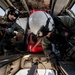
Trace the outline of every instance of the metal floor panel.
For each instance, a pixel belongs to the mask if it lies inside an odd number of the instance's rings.
[[[66,75],[75,75],[75,62],[70,61],[67,61],[59,63],[61,64],[61,68],[63,72],[64,71]]]
[[[1,55],[0,58],[0,67],[1,67],[7,64],[16,60],[17,59],[21,58],[23,55],[21,54],[14,54],[12,55]]]

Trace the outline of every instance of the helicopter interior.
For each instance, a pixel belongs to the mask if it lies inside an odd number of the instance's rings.
[[[28,17],[33,13],[37,11],[45,11],[55,16],[63,15],[67,15],[71,16],[75,18],[75,0],[0,0],[0,9],[1,9],[0,11],[2,11],[2,13],[0,12],[1,13],[0,16],[4,16],[5,14],[5,10],[10,6],[17,7],[15,8],[19,9],[20,13],[20,15],[18,19],[17,18],[17,23],[25,30],[24,43],[22,50],[23,48],[23,54],[12,54],[11,52],[11,55],[9,55],[6,53],[5,55],[1,55],[0,58],[0,74],[3,75],[27,75],[25,74],[30,75],[35,75],[37,74],[32,74],[36,71],[30,72],[33,70],[31,70],[28,74],[29,69],[27,68],[31,68],[32,69],[33,67],[34,71],[35,69],[37,66],[38,65],[34,65],[32,66],[32,65],[35,61],[35,60],[39,59],[38,60],[42,61],[46,59],[42,53],[40,56],[40,50],[37,50],[37,47],[34,52],[33,50],[31,55],[30,50],[27,50],[27,42],[28,26],[27,27],[28,23]],[[71,62],[66,62],[68,61],[60,63],[61,65],[61,69],[62,75],[75,75],[74,61],[73,63]],[[39,75],[41,75],[41,73],[42,72],[43,72],[42,74],[44,75],[55,75],[54,72],[55,74],[54,70],[49,69],[51,68],[50,65],[52,64],[46,62],[42,62],[44,63],[44,65],[46,65],[46,70],[47,68],[46,74],[45,73],[45,67],[43,65],[43,64],[40,63],[38,66],[39,69],[43,68],[42,70],[39,70]],[[33,42],[32,40],[32,36],[31,39],[32,43]],[[30,45],[29,43],[28,47],[28,49]],[[41,45],[40,48],[42,51]],[[25,70],[26,69],[28,70]]]

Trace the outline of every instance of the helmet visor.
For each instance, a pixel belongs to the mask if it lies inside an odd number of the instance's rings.
[[[17,18],[19,15],[19,14],[18,10],[14,10],[16,11],[10,11],[10,13],[8,14],[10,14]]]

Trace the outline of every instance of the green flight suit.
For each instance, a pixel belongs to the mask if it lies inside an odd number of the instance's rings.
[[[3,16],[0,16],[0,29],[11,28],[15,31],[22,33],[24,37],[24,30],[21,26],[16,23],[16,21],[10,22],[12,21],[8,20],[9,19],[5,16],[1,17]],[[18,43],[16,44],[11,42],[11,38],[14,42],[16,42],[16,37],[14,40],[14,38],[12,38],[15,37],[10,34],[8,35],[7,33],[5,39],[1,39],[3,40],[3,46],[4,44],[7,49],[8,49],[12,48],[11,49],[15,47],[15,45],[16,47]],[[4,36],[3,35],[3,37],[4,37]],[[20,43],[20,42],[19,41],[19,43]],[[12,37],[11,37],[11,36],[12,36]]]
[[[60,18],[62,23],[72,32],[72,37],[71,35],[70,41],[73,43],[75,43],[75,18],[70,16],[59,16],[59,18]]]
[[[75,41],[75,18],[68,16],[58,16],[58,18],[60,18],[62,23],[69,29],[70,29],[70,30],[73,34],[70,39],[71,42],[74,43],[75,43],[74,39]],[[45,37],[42,39],[42,47],[44,48],[44,52],[46,55],[47,56],[48,56],[53,52],[51,47],[51,43],[52,43],[49,38]],[[52,58],[54,56],[53,54]],[[54,39],[54,38],[53,37],[53,39]]]
[[[68,16],[59,16],[59,17],[64,25],[71,30],[71,32],[75,34],[75,18]]]

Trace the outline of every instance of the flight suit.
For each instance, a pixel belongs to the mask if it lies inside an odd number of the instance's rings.
[[[74,33],[75,33],[75,24],[74,26],[75,22],[75,18],[70,16],[58,16],[61,20],[62,23],[67,27]]]
[[[75,18],[74,17],[66,16],[59,16],[59,18],[60,18],[62,23],[71,31],[72,35],[69,40],[74,44],[75,44]]]
[[[50,62],[52,67],[58,71],[59,73],[59,66],[58,59],[56,55],[53,51],[52,47],[52,43],[49,39],[48,37],[44,37],[43,39],[42,37],[42,46],[44,50],[44,54],[48,57],[48,59]]]
[[[61,17],[63,16],[58,17],[62,20],[61,21],[66,27],[67,28],[70,30],[71,34],[68,40],[69,46],[69,50],[66,50],[66,54],[68,55],[71,60],[75,60],[75,17],[67,16],[65,16]]]
[[[13,48],[17,47],[18,43],[22,42],[21,41],[17,42],[20,38],[21,40],[24,35],[24,29],[16,23],[16,21],[11,22],[6,16],[2,16],[4,17],[0,16],[0,29],[4,29],[5,33],[2,39],[3,40],[2,43],[5,48],[10,50],[11,49],[15,49]],[[14,30],[12,31],[16,31],[22,33],[17,35],[17,37],[14,33],[13,35],[9,32],[8,34],[7,31],[5,31],[6,28],[10,28]],[[16,36],[16,38],[13,37]]]
[[[75,24],[75,18],[69,16],[58,16],[58,18],[54,18],[55,28],[56,28],[56,30],[58,30],[59,32],[56,32],[56,33],[60,33],[59,35],[55,34],[52,36],[51,34],[50,37],[45,36],[45,37],[42,39],[42,46],[44,48],[44,52],[46,56],[49,56],[49,57],[52,63],[54,63],[56,66],[58,66],[58,62],[57,62],[58,61],[57,58],[54,52],[53,52],[53,50],[52,50],[52,43],[57,44],[58,42],[61,42],[57,45],[60,46],[61,53],[63,53],[61,55],[63,57],[66,54],[67,55],[65,52],[66,49],[66,46],[67,46],[67,42],[65,42],[65,39],[63,38],[64,36],[62,36],[62,37],[61,36],[59,37],[60,34],[64,35],[62,33],[63,33],[63,30],[62,29],[64,28],[62,26],[65,25],[68,29],[70,29],[70,31],[73,33],[73,36],[71,36],[70,40],[72,40],[73,39],[73,42],[75,37],[74,36],[75,36],[75,25],[74,25]],[[75,48],[72,48],[72,50],[73,52],[70,52],[73,53]],[[63,46],[61,46],[61,43],[62,43]],[[75,56],[72,57],[75,58]],[[62,24],[64,24],[62,25]],[[71,38],[73,38],[71,39]],[[69,54],[71,54],[69,53]],[[56,35],[57,35],[57,36]],[[60,38],[61,37],[61,38]],[[70,50],[71,51],[71,50]]]

